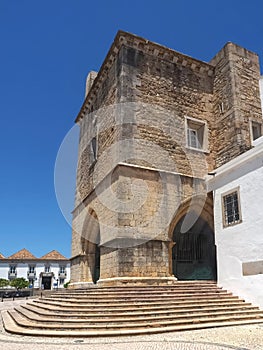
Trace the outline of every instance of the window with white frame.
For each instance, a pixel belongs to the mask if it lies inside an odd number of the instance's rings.
[[[194,118],[186,117],[186,134],[187,138],[186,143],[187,141],[187,147],[192,148],[190,149],[202,150],[206,151],[207,149],[207,127],[206,122],[204,122]]]
[[[49,265],[45,265],[45,273],[49,273],[50,271],[50,266]]]
[[[236,189],[223,195],[222,196],[223,217],[223,226],[226,227],[231,226],[237,224],[241,222],[241,208],[240,203],[239,188]]]

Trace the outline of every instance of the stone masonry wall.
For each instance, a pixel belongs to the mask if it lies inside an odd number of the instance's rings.
[[[148,276],[157,277],[171,276],[171,269],[169,264],[171,238],[169,234],[178,209],[182,203],[191,201],[192,196],[198,196],[205,202],[206,190],[204,184],[204,178],[209,171],[235,157],[251,147],[250,124],[252,120],[262,123],[258,83],[259,79],[259,70],[258,59],[256,55],[231,43],[227,44],[210,63],[205,63],[130,34],[119,32],[100,70],[89,91],[85,102],[77,119],[80,126],[79,162],[77,174],[76,201],[73,220],[72,251],[72,281],[91,281],[94,262],[94,253],[83,248],[83,237],[88,241],[92,235],[93,229],[89,224],[89,213],[94,212],[99,223],[101,258],[101,278]],[[204,129],[203,149],[191,149],[187,144],[187,118]],[[94,136],[97,140],[97,158],[95,159],[91,141]]]
[[[215,136],[214,143],[216,168],[251,148],[252,140],[251,141],[250,123],[252,120],[262,123],[262,119],[259,90],[259,77],[260,79],[258,56],[247,50],[232,43],[228,43],[215,57],[210,63],[215,65],[214,88],[214,110]]]
[[[202,62],[198,63],[192,62],[190,58],[177,54],[166,57],[158,52],[140,50],[133,47],[122,47],[122,78],[120,82],[123,102],[136,102],[137,109],[134,115],[133,137],[138,140],[142,140],[141,147],[135,148],[134,152],[137,159],[131,159],[129,163],[142,165],[141,159],[147,159],[149,164],[143,163],[148,166],[152,163],[156,167],[170,171],[176,171],[184,174],[193,175],[189,161],[194,162],[193,167],[201,177],[214,167],[213,155],[208,148],[213,142],[212,136],[213,120],[212,106],[213,94],[213,67]],[[207,132],[208,136],[206,152],[191,150],[187,147],[185,117],[191,117],[207,123]],[[155,145],[157,152],[150,152],[144,144]],[[200,169],[200,159],[203,159],[206,164],[205,168]],[[124,138],[128,132],[124,132],[130,127],[124,124],[123,129]],[[167,156],[171,162],[167,165]],[[130,85],[130,89],[124,88]]]

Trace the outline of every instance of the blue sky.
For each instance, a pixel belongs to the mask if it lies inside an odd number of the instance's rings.
[[[259,54],[262,68],[263,58],[263,0],[242,1],[238,0],[198,0],[129,1],[48,0],[44,1],[28,0],[0,0],[0,80],[1,142],[0,252],[7,256],[25,247],[38,257],[55,248],[68,257],[70,256],[71,228],[64,218],[57,203],[54,187],[54,169],[57,152],[64,137],[74,124],[74,120],[83,102],[85,79],[89,70],[98,70],[118,30],[125,30],[202,60],[209,61],[227,41],[232,41]]]

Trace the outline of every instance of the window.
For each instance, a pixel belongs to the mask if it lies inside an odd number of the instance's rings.
[[[16,272],[16,266],[10,266],[10,271],[9,269],[10,274],[15,274]]]
[[[60,266],[60,271],[58,272],[62,273],[65,273],[65,266]]]
[[[64,284],[65,280],[64,278],[60,278],[59,283],[60,285]]]
[[[201,145],[199,140],[198,138],[198,134],[197,130],[189,128],[188,127],[187,133],[188,131],[188,145],[189,147],[201,149]]]
[[[45,267],[45,273],[49,273],[50,271],[50,267],[51,266],[47,265]]]
[[[97,137],[93,137],[91,141],[91,146],[92,150],[93,160],[94,162],[97,158]]]
[[[224,104],[222,101],[219,105],[219,111],[222,115],[223,114],[225,110],[224,105]]]
[[[237,189],[238,190],[233,190],[233,191],[222,196],[223,212],[223,226],[225,227],[240,223],[241,221],[241,214],[240,205],[239,190]]]
[[[98,155],[98,145],[99,129],[99,125],[97,123],[97,119],[94,119],[93,123],[94,125],[94,135],[92,139],[91,140],[90,146],[91,148],[91,155],[93,159],[92,160],[94,163],[97,159]]]
[[[186,143],[187,141],[187,147],[194,149],[207,151],[207,126],[205,122],[193,118],[187,117],[186,118],[186,130],[187,138]]]
[[[32,273],[36,272],[35,271],[35,267],[33,266],[29,266],[29,271],[27,272]]]
[[[262,136],[262,127],[260,123],[252,121],[251,124],[252,139],[253,141],[257,139]]]

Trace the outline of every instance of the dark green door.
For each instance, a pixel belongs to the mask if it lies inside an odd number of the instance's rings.
[[[186,232],[181,232],[181,228],[184,216],[179,222],[175,228],[173,235],[174,246],[172,251],[173,273],[180,280],[217,280],[216,267],[216,249],[214,241],[214,232],[204,220],[200,216],[196,221],[192,227]]]
[[[95,283],[99,280],[100,276],[100,248],[98,244],[96,244],[95,251],[95,262],[94,271],[93,282]]]

